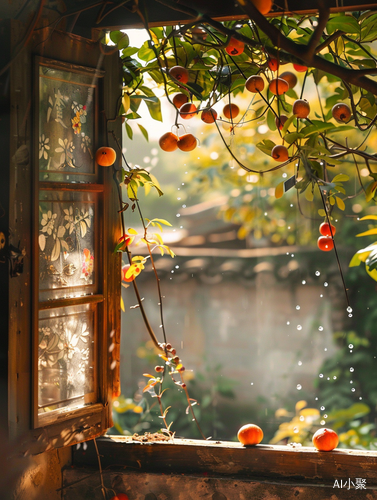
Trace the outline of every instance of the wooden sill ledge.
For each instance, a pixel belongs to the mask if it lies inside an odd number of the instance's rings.
[[[176,474],[195,474],[213,476],[226,476],[249,480],[258,479],[274,481],[284,481],[306,484],[324,484],[332,487],[335,480],[350,480],[355,482],[356,477],[365,479],[368,489],[377,489],[377,452],[357,450],[337,449],[331,452],[319,452],[310,447],[302,447],[263,445],[245,447],[238,443],[230,442],[173,439],[175,441],[142,443],[133,441],[131,437],[115,436],[105,436],[97,440],[102,467],[126,469],[134,472]],[[82,448],[73,452],[73,465],[81,467],[99,467],[94,445],[89,441],[87,451]]]

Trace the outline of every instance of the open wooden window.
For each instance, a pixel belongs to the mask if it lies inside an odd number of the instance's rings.
[[[9,281],[10,298],[9,351],[9,409],[11,436],[29,435],[24,447],[33,453],[86,440],[103,433],[112,424],[109,400],[113,385],[118,383],[118,349],[120,329],[120,261],[113,251],[118,235],[118,216],[116,208],[116,185],[113,179],[113,169],[100,168],[95,161],[95,153],[98,147],[109,144],[107,133],[107,118],[113,118],[120,89],[118,55],[103,57],[96,42],[56,31],[48,31],[48,36],[36,34],[30,48],[13,63],[12,85],[20,91],[11,95],[12,106],[27,112],[21,126],[18,114],[12,114],[9,125],[18,131],[18,140],[11,140],[11,155],[15,164],[11,170],[9,188],[10,226],[25,256],[23,264]],[[27,168],[19,161],[20,149],[30,151]],[[117,120],[111,123],[111,129],[119,136]],[[22,125],[26,130],[25,137],[20,136]],[[11,27],[17,35],[17,25]]]

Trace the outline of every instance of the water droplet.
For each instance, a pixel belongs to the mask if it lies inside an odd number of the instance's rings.
[[[324,287],[327,287],[328,285],[328,283],[326,282],[324,282]]]
[[[323,298],[323,294],[320,294],[320,298]]]
[[[296,310],[300,310],[300,306],[298,304],[296,307]]]
[[[335,376],[333,376],[333,379],[336,380],[338,378]]]
[[[175,268],[178,269],[179,269],[179,265],[176,265]]]
[[[350,318],[354,316],[352,314],[348,314],[349,319]]]
[[[299,431],[298,427],[294,427],[294,429],[293,427],[294,433],[298,433]]]
[[[352,366],[350,369],[350,372],[354,372],[354,368]]]
[[[349,344],[348,348],[349,346],[349,349],[353,349],[354,345],[353,347],[353,344]]]
[[[293,204],[290,204],[290,207],[293,207]]]
[[[362,397],[359,397],[359,400],[362,400]]]
[[[326,421],[325,423],[325,420],[321,420],[320,423],[321,425],[325,425]]]
[[[294,254],[292,252],[291,257],[294,257]]]
[[[300,330],[298,331],[302,330],[302,326],[301,325],[297,325],[297,330]]]
[[[326,418],[329,416],[326,414],[324,414],[323,417]]]
[[[302,366],[302,361],[298,361],[298,366]]]
[[[321,273],[318,271],[316,271],[315,274],[316,276],[320,276]]]
[[[322,406],[320,407],[321,411],[325,410],[325,406]]]
[[[183,203],[182,208],[186,208],[186,204],[184,204]]]
[[[176,213],[176,217],[178,217],[178,218],[182,215],[178,213],[177,215]]]
[[[319,375],[319,378],[323,378],[323,374],[321,372]]]
[[[290,321],[286,321],[288,322],[285,324],[290,325]]]
[[[305,417],[301,415],[299,418],[300,421],[304,421],[305,419]]]
[[[287,252],[286,255],[289,255],[289,252]]]
[[[330,380],[330,377],[327,377],[327,380]]]
[[[286,178],[287,177],[287,173],[283,173],[282,176],[284,178]]]
[[[353,384],[353,380],[352,381],[351,379],[350,384]]]
[[[305,285],[306,284],[306,280],[302,280],[302,284]]]
[[[319,331],[323,331],[324,327],[323,329],[323,326],[319,326],[318,329]]]
[[[347,312],[351,313],[353,311],[351,307],[349,305],[346,310],[347,310]]]
[[[303,387],[299,384],[297,384],[296,388],[297,386],[297,390],[301,390],[302,388]]]
[[[265,211],[264,216],[267,216],[269,214],[266,212]]]
[[[251,382],[251,386],[252,385],[255,383]]]
[[[351,353],[354,351],[352,350],[348,351]]]
[[[354,391],[357,389],[353,388],[351,390],[352,392],[356,392]]]
[[[316,397],[315,400],[318,401],[318,397]]]
[[[171,273],[174,273],[174,270],[171,270]]]
[[[327,348],[324,348],[325,353],[327,350]]]

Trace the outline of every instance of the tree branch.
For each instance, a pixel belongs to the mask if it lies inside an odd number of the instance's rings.
[[[307,52],[308,58],[312,58],[317,51],[317,47],[322,36],[325,28],[329,19],[330,11],[329,7],[326,6],[325,0],[318,0],[319,8],[318,24],[314,30],[312,35],[307,46]]]

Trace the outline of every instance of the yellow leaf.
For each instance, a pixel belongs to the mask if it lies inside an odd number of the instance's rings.
[[[309,417],[316,416],[316,417],[320,415],[320,413],[317,409],[313,408],[305,408],[300,411],[300,415],[305,417]]]
[[[138,234],[136,230],[132,228],[129,228],[128,231],[129,234],[137,235]]]
[[[377,228],[373,228],[375,229],[371,229],[362,233],[360,233],[356,235],[357,237],[370,235],[377,234]]]
[[[374,197],[375,192],[377,188],[377,181],[372,181],[367,187],[365,193],[367,203],[368,202]]]
[[[125,308],[123,299],[121,296],[120,301],[120,306],[122,311],[125,312]]]
[[[156,222],[160,222],[160,223],[168,226],[172,226],[172,224],[171,224],[167,221],[164,219],[163,219],[156,218],[151,221]]]
[[[279,408],[281,409],[276,410],[275,414],[275,418],[279,418],[289,416],[289,414],[287,410],[283,408]]]
[[[360,221],[367,220],[377,220],[377,215],[367,215],[369,216],[365,216],[359,219]]]
[[[238,231],[237,234],[238,239],[243,240],[241,239],[245,239],[248,233],[248,232],[244,226],[241,226]]]
[[[307,402],[303,400],[301,400],[297,402],[295,406],[295,411],[298,412],[302,409],[307,405]]]
[[[134,412],[137,413],[143,413],[143,408],[140,406],[135,406],[133,409]]]
[[[282,182],[278,184],[275,189],[275,198],[278,199],[282,197],[284,193],[284,182]]]
[[[341,198],[337,197],[336,196],[336,200],[338,208],[343,211],[345,210],[345,204],[343,200]]]
[[[143,373],[143,376],[151,378],[155,378],[154,375],[149,374],[147,373]]]
[[[130,108],[130,97],[125,93],[122,98],[122,102],[125,113],[126,113],[126,115]]]

